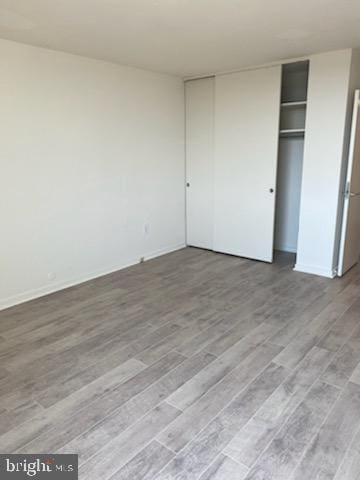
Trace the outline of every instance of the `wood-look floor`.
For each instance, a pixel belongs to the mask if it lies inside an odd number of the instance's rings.
[[[293,272],[287,255],[280,254],[273,265],[189,248],[43,298],[0,312],[0,452],[5,453],[79,453],[80,480],[268,480],[358,480],[360,476],[360,268],[356,267],[341,279],[331,280]]]

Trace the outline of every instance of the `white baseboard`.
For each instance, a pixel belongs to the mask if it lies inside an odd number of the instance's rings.
[[[117,265],[113,266],[75,278],[70,279],[66,281],[44,286],[37,289],[30,290],[10,297],[6,298],[0,300],[0,311],[5,309],[52,293],[95,279],[115,272],[140,263],[139,257],[136,258],[128,259]],[[146,261],[181,249],[186,247],[185,243],[172,246],[161,249],[142,255]]]
[[[325,277],[330,278],[335,278],[336,274],[335,270],[320,268],[322,267],[314,266],[310,265],[300,264],[297,263],[294,268],[294,271],[311,274]]]
[[[187,247],[185,243],[182,244],[179,244],[174,246],[161,249],[159,249],[150,253],[144,255],[144,257],[145,261],[150,260],[157,257],[176,251]]]

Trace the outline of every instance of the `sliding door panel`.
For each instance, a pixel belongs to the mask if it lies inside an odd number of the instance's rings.
[[[214,203],[214,250],[225,253],[271,262],[273,258],[276,174],[277,168],[278,142],[281,81],[281,67],[278,66],[219,76],[215,78],[215,128]]]
[[[214,77],[185,82],[186,106],[186,170],[187,186],[186,190],[187,210],[187,244],[193,246],[209,249],[213,249],[213,165],[214,161],[213,132],[214,110]]]

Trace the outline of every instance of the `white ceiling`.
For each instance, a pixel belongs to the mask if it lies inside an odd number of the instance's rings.
[[[335,49],[360,46],[360,0],[0,0],[0,37],[31,44],[125,64],[186,76],[217,72]]]

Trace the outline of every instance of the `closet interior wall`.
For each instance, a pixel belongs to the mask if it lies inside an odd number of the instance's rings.
[[[308,78],[309,61],[286,64],[282,66],[282,74],[281,105],[277,182],[275,236],[274,250],[297,253],[297,242],[299,227],[299,217],[303,160]]]

